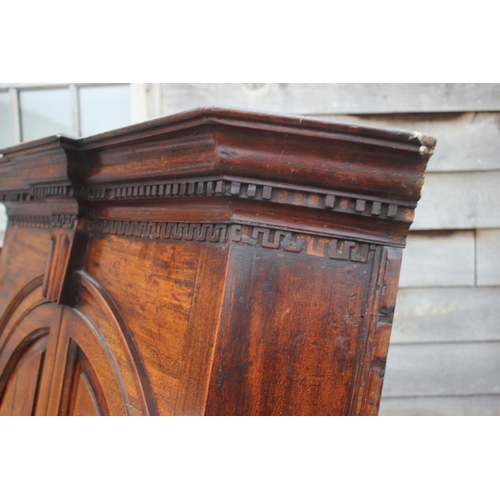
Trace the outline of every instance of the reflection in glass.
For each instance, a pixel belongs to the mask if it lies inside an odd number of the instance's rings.
[[[9,92],[0,92],[0,148],[8,147],[14,144],[14,133],[12,117],[12,113],[10,96]]]
[[[131,122],[130,85],[111,86],[88,88],[82,88],[79,90],[80,102],[81,124],[81,131],[83,136],[91,135],[129,125]]]
[[[22,138],[23,142],[59,133],[73,135],[73,131],[71,113],[70,94],[68,89],[60,90],[40,90],[24,91],[20,92],[21,123],[22,125]]]

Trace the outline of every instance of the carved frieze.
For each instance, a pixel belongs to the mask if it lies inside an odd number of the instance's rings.
[[[376,245],[336,238],[331,238],[276,229],[237,224],[212,224],[122,221],[95,220],[92,224],[92,233],[155,239],[220,243],[231,242],[294,253],[304,253],[310,256],[358,262],[367,262]]]
[[[92,224],[92,232],[97,233],[123,236],[127,236],[156,239],[166,239],[204,242],[205,241],[222,243],[226,241],[226,237],[228,226],[227,224],[197,224],[181,223],[159,222],[135,221],[119,221],[95,220]]]
[[[73,228],[76,226],[77,216],[72,214],[54,214],[49,216],[47,215],[21,214],[14,214],[9,217],[9,224],[14,226],[23,227],[46,228]]]

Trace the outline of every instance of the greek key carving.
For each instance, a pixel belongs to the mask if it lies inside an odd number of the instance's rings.
[[[92,231],[96,233],[147,238],[154,239],[165,239],[180,240],[204,242],[204,241],[221,243],[226,241],[227,229],[227,224],[201,224],[153,222],[94,220],[92,224]]]
[[[9,216],[8,222],[10,226],[11,225],[19,227],[50,228],[50,222],[51,224],[50,216],[26,215],[18,214],[20,215],[15,215]]]
[[[272,249],[281,249],[288,252],[300,253],[304,250],[306,254],[317,257],[351,261],[366,263],[375,249],[375,245],[371,244],[352,241],[335,239],[304,234],[299,235],[286,231],[255,227],[236,225],[232,225],[230,231],[229,240],[249,245]]]
[[[303,240],[299,237],[294,237],[291,232],[254,227],[251,236],[252,237],[240,236],[240,240],[234,240],[237,241],[242,241],[248,244],[261,246],[265,248],[277,249],[281,247],[286,251],[298,253],[302,250],[303,244]]]
[[[57,214],[51,215],[51,227],[55,227],[70,228],[74,227],[77,219],[76,215]]]
[[[308,255],[340,260],[349,260],[355,262],[367,262],[375,245],[348,240],[295,233],[282,230],[234,224],[210,224],[159,222],[94,220],[91,224],[91,231],[95,233],[155,239],[221,243],[228,241],[233,242],[240,242],[248,245],[294,253],[300,253],[304,251]],[[22,215],[14,215],[9,218],[9,223],[16,226],[25,227],[48,228],[66,228],[70,229],[76,227],[76,216],[72,215],[57,214],[50,216]]]
[[[368,260],[369,244],[364,244],[351,241],[332,239],[329,245],[328,252],[328,257],[333,259],[348,260],[360,262],[365,262]]]
[[[74,228],[77,220],[75,215],[61,214],[54,214],[50,216],[40,215],[35,215],[17,214],[15,215],[9,216],[9,224],[20,227],[49,228]]]

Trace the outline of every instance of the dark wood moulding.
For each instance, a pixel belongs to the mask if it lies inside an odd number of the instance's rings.
[[[111,415],[374,415],[378,412],[403,248],[424,181],[424,169],[437,141],[425,134],[226,109],[204,108],[77,140],[60,135],[0,150],[0,199],[7,207],[9,223],[0,260],[0,414]]]

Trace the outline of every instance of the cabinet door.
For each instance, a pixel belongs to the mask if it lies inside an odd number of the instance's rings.
[[[45,414],[48,399],[52,370],[62,308],[45,300],[41,293],[41,277],[27,285],[14,297],[0,321],[0,415],[17,415],[21,416]]]
[[[78,272],[77,277],[81,286],[78,302],[75,308],[65,306],[62,316],[51,388],[48,415],[139,415],[156,414],[156,408],[145,369],[131,333],[128,328],[116,305],[104,289],[92,277]]]

